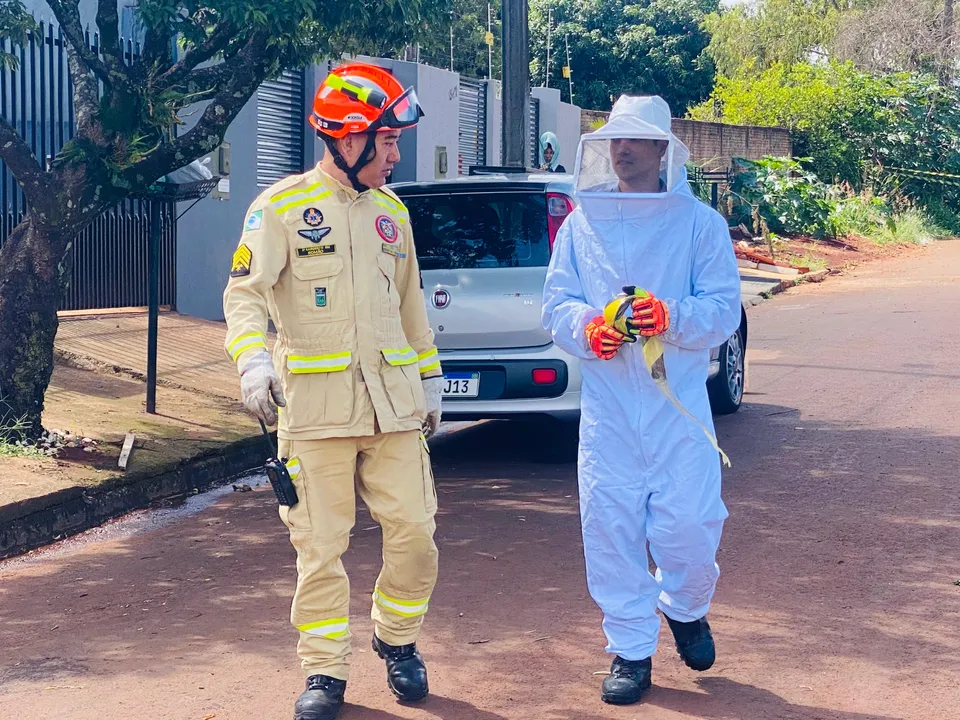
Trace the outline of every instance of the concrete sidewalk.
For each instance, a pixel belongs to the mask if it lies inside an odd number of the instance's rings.
[[[158,338],[158,385],[198,391],[206,395],[239,401],[239,386],[235,365],[224,355],[223,344],[226,331],[226,324],[185,316],[172,311],[160,314]],[[147,318],[145,313],[111,314],[107,311],[102,314],[62,318],[56,341],[58,357],[68,364],[86,369],[109,370],[140,379],[146,374]],[[741,268],[742,299],[747,308],[760,303],[765,297],[779,292],[800,282],[822,279],[824,273],[812,273],[806,276],[792,277]],[[272,345],[274,339],[272,335],[267,340]]]
[[[207,321],[167,311],[159,316],[158,345],[158,384],[201,392],[206,395],[240,401],[239,385],[235,366],[226,356],[223,349],[226,327],[224,323]],[[147,357],[147,313],[129,313],[113,315],[106,311],[101,315],[77,316],[62,319],[56,341],[57,357],[69,364],[87,369],[110,370],[138,378],[146,375]],[[273,335],[267,341],[272,345]]]

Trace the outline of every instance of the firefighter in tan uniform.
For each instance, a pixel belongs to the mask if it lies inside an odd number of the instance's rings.
[[[297,490],[299,503],[279,510],[297,553],[298,582],[290,617],[300,633],[298,652],[309,680],[294,709],[296,720],[334,719],[343,703],[350,655],[349,582],[340,559],[355,521],[355,486],[383,531],[383,567],[373,593],[374,649],[386,662],[389,688],[403,701],[417,701],[428,695],[427,671],[415,645],[437,576],[437,551],[434,541],[436,497],[426,440],[440,425],[441,370],[426,312],[408,213],[398,198],[382,186],[399,157],[397,141],[403,128],[413,126],[422,115],[416,95],[380,68],[352,62],[333,71],[318,89],[310,122],[326,142],[328,151],[317,168],[274,184],[251,204],[223,300],[228,329],[226,349],[239,368],[244,406],[269,425],[278,420],[270,401],[279,406],[278,447]],[[268,313],[277,327],[277,341],[271,359],[265,337]]]

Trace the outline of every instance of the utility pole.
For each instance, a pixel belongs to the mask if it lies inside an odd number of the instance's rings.
[[[546,64],[545,83],[544,87],[549,87],[550,73],[551,36],[552,30],[552,8],[548,8],[548,21],[547,34],[546,57]]]
[[[486,39],[488,46],[488,79],[492,79],[493,57],[493,43],[492,20],[492,3],[488,3],[488,29]]]
[[[505,165],[511,167],[526,167],[529,162],[527,150],[529,105],[529,53],[528,8],[527,0],[503,0],[502,7],[503,67],[503,156]]]
[[[451,14],[450,37],[450,71],[453,72],[454,70],[454,34],[453,19]]]
[[[570,58],[569,43],[569,35],[565,34],[566,56],[566,69],[565,67],[566,74],[569,80],[569,100],[570,104],[573,104],[573,92],[572,69]]]

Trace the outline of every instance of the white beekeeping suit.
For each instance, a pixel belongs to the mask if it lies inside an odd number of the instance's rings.
[[[686,178],[687,149],[671,132],[670,108],[659,98],[621,97],[604,128],[581,138],[575,173],[579,205],[559,231],[544,290],[542,321],[560,348],[582,359],[582,407],[578,472],[582,523],[589,591],[604,613],[603,628],[608,641],[607,651],[629,661],[645,660],[655,653],[660,622],[657,609],[679,624],[697,622],[707,614],[720,570],[714,560],[727,510],[720,496],[721,472],[719,456],[700,426],[678,410],[652,380],[639,343],[625,345],[608,361],[598,360],[585,337],[585,327],[626,286],[635,285],[662,299],[669,311],[670,325],[662,337],[668,384],[677,398],[710,432],[714,431],[706,387],[710,349],[720,345],[738,329],[741,316],[739,275],[725,219],[691,194]],[[660,168],[661,193],[622,193],[611,159],[611,139],[659,139],[669,142]],[[646,540],[658,569],[655,576],[648,572]]]

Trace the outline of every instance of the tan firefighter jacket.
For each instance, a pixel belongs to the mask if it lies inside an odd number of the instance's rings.
[[[228,331],[225,347],[229,356],[240,364],[251,351],[265,349],[268,311],[278,331],[272,360],[282,381],[287,406],[280,411],[278,437],[293,440],[359,436],[419,429],[426,411],[421,379],[442,374],[433,335],[428,322],[407,208],[392,192],[382,189],[358,193],[321,172],[319,166],[303,174],[284,179],[263,192],[250,207],[223,298]]]

